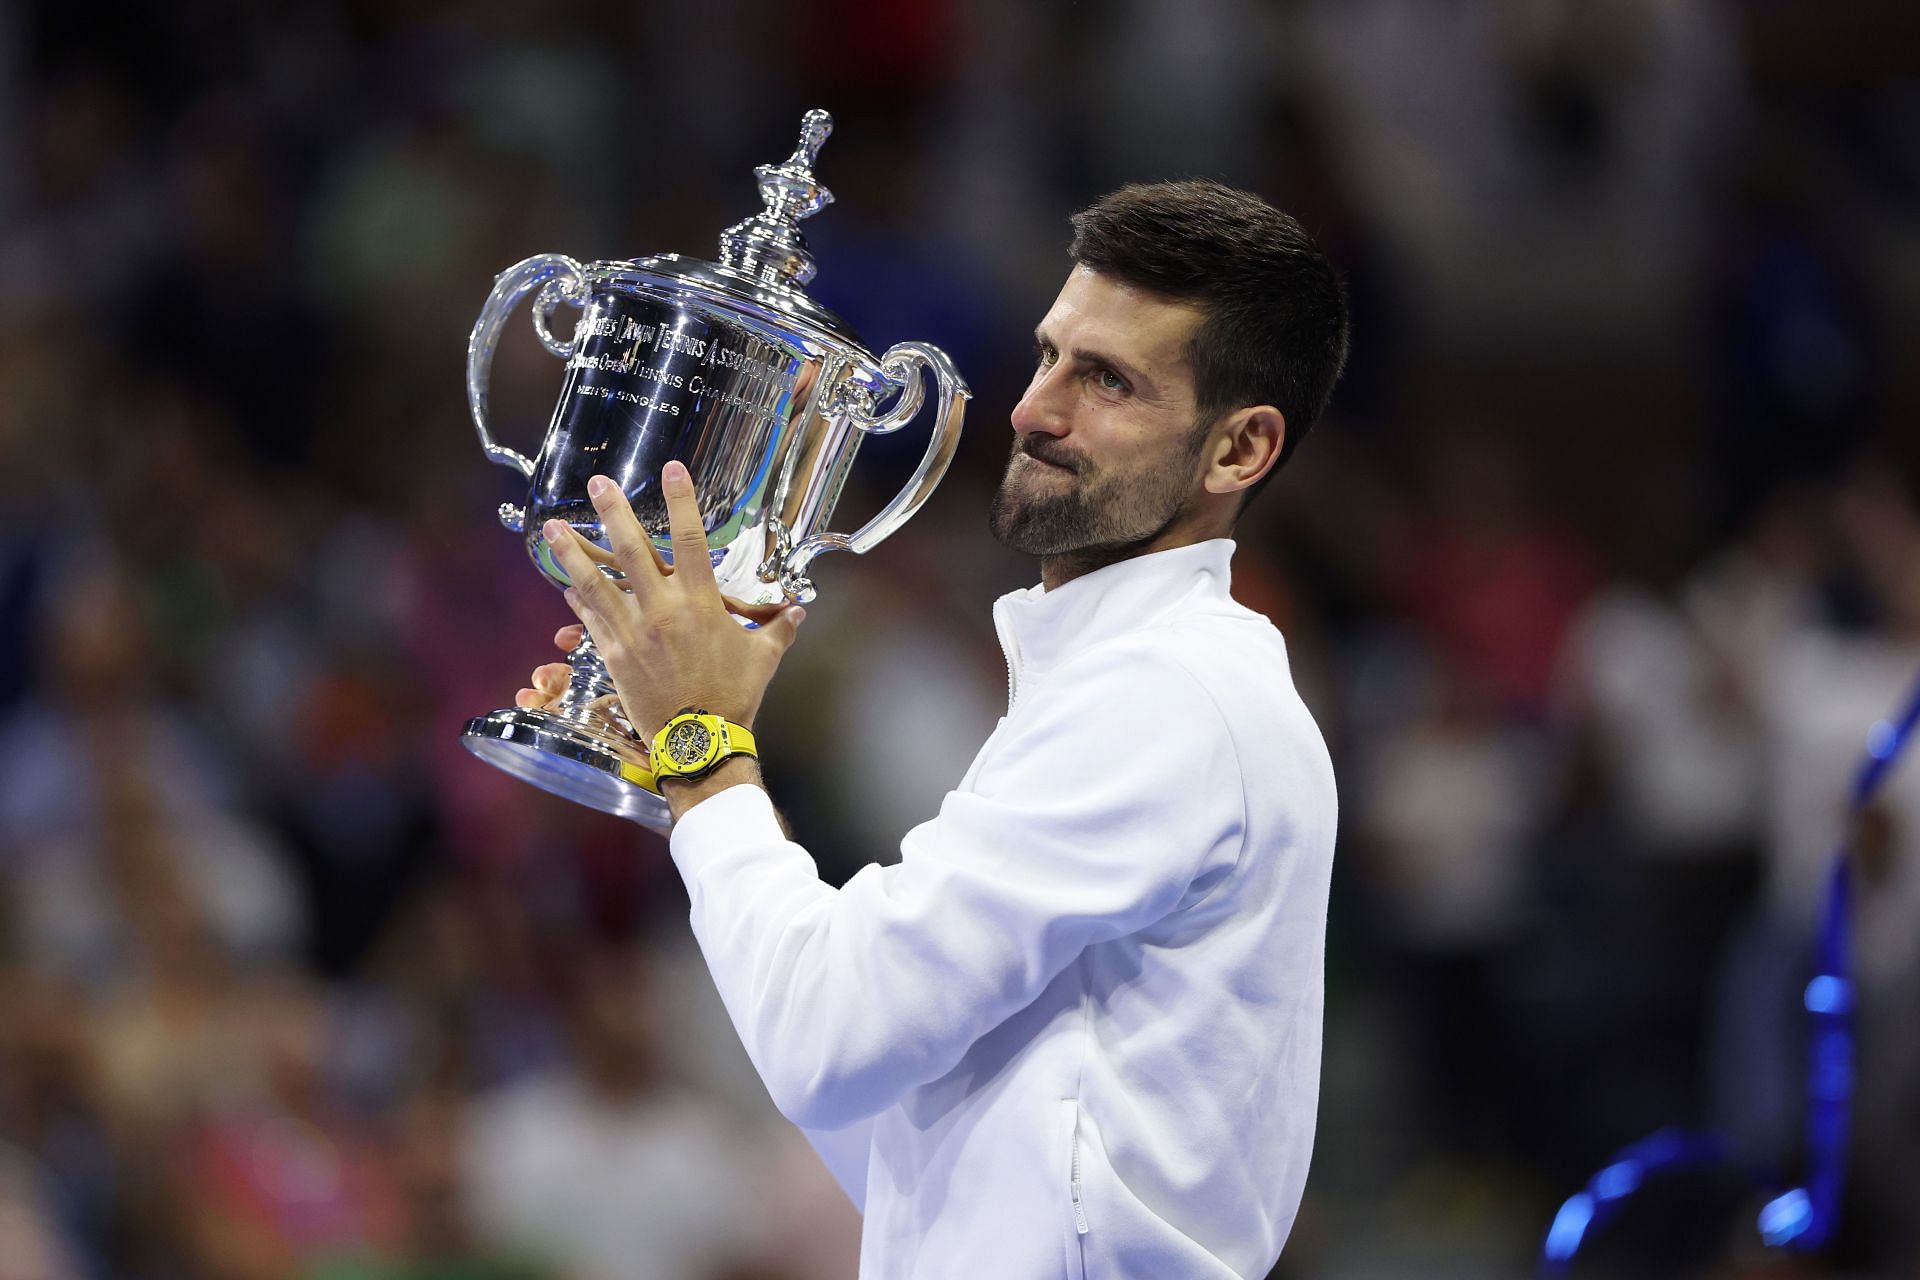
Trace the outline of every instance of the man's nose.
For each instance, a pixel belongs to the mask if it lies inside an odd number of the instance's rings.
[[[1066,394],[1067,379],[1061,376],[1060,364],[1056,363],[1053,367],[1038,371],[1011,413],[1011,423],[1016,433],[1022,437],[1033,434],[1057,436],[1066,434],[1068,418]]]

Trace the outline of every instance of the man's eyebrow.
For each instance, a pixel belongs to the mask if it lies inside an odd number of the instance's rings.
[[[1157,389],[1154,383],[1140,369],[1124,359],[1090,348],[1076,347],[1066,353],[1079,363],[1109,367],[1119,374],[1138,391],[1151,391]],[[1044,347],[1051,347],[1055,345],[1042,328],[1036,327],[1034,337],[1037,344]]]

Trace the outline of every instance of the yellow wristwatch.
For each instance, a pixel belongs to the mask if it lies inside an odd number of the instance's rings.
[[[689,709],[669,719],[653,739],[651,746],[651,763],[657,792],[659,782],[675,778],[692,780],[705,776],[732,756],[758,757],[753,733],[743,726],[699,709]]]

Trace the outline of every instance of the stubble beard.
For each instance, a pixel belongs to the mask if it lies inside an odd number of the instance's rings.
[[[1031,439],[1017,439],[1007,469],[990,505],[989,522],[994,538],[1013,550],[1043,558],[1083,561],[1078,571],[1126,558],[1152,542],[1184,514],[1191,491],[1194,468],[1207,432],[1196,428],[1175,457],[1163,463],[1125,471],[1095,472],[1084,458],[1041,444],[1039,455],[1043,462],[1061,462],[1068,468],[1063,472],[1043,471],[1037,464],[1019,462],[1021,454],[1032,456]],[[1021,470],[1029,472],[1024,481],[1016,477]]]

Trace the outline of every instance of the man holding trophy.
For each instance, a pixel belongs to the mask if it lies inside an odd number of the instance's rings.
[[[587,758],[575,728],[532,718],[618,705],[610,762],[592,767],[669,809],[672,855],[691,895],[693,928],[732,1019],[778,1107],[807,1133],[863,1213],[862,1277],[1263,1277],[1278,1256],[1298,1209],[1312,1144],[1319,1077],[1325,919],[1335,824],[1334,775],[1320,733],[1293,688],[1281,634],[1229,596],[1230,535],[1245,503],[1292,453],[1323,410],[1346,356],[1346,308],[1334,269],[1295,222],[1254,197],[1210,182],[1124,187],[1075,217],[1070,276],[1036,331],[1036,371],[1012,415],[1014,449],[989,517],[996,538],[1039,559],[1041,583],[993,606],[1011,677],[1009,710],[936,816],[906,835],[898,864],[866,866],[837,891],[821,882],[761,788],[755,714],[803,618],[796,574],[758,599],[737,584],[781,577],[780,553],[821,526],[846,464],[831,438],[796,465],[808,409],[852,376],[827,364],[766,401],[765,436],[796,420],[785,458],[733,471],[791,477],[760,488],[768,518],[702,479],[715,469],[683,443],[647,469],[591,468],[579,484],[589,505],[526,524],[530,547],[585,625],[560,633],[570,662],[540,669],[514,709],[470,724],[485,757],[556,790],[513,752]],[[916,347],[917,370],[878,362],[908,407],[847,395],[854,434],[919,407],[918,376],[949,376],[932,348]],[[753,528],[757,578],[728,577],[743,528]],[[824,470],[832,493],[811,510],[791,496]],[[920,498],[945,466],[936,441],[916,483]],[[957,424],[955,381],[946,385],[935,433]],[[650,821],[624,800],[584,799]],[[562,404],[546,452],[564,448]],[[715,407],[689,402],[676,429]]]

